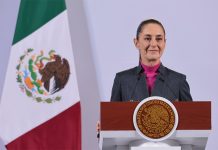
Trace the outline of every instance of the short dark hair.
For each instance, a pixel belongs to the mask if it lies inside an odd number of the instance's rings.
[[[160,25],[163,30],[164,34],[165,35],[166,35],[165,30],[161,22],[157,20],[153,19],[147,19],[149,20],[145,20],[140,23],[137,29],[136,36],[137,40],[139,37],[139,35],[142,30],[142,28],[146,25],[151,23],[152,24],[156,24]]]

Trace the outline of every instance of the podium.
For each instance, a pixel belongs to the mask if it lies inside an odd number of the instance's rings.
[[[100,122],[101,126],[99,143],[100,149],[105,150],[132,150],[134,146],[137,142],[146,141],[135,131],[133,123],[133,113],[135,109],[139,102],[101,102],[100,107]],[[182,150],[205,150],[208,138],[211,131],[211,102],[207,101],[200,101],[196,102],[172,102],[176,108],[178,112],[179,120],[176,130],[171,137],[168,138],[165,142],[176,143],[180,145]]]

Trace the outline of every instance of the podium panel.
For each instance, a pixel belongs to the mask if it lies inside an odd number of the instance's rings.
[[[132,119],[133,113],[135,108],[139,102],[101,102],[101,121],[100,119],[101,127],[99,145],[101,149],[106,150],[108,149],[113,150],[130,150],[130,143],[138,140],[142,140],[142,137],[135,131]],[[178,125],[176,130],[171,137],[167,138],[170,140],[176,140],[180,145],[182,150],[204,150],[206,146],[207,142],[211,129],[211,102],[207,101],[202,102],[172,102],[178,111],[179,119]],[[140,150],[139,148],[134,150]],[[163,148],[160,149],[163,150]]]

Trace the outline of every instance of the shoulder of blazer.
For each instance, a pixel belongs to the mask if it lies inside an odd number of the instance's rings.
[[[125,77],[130,77],[138,75],[140,71],[138,71],[142,68],[140,66],[136,66],[136,67],[131,68],[117,73],[116,75],[122,78],[122,77],[127,78]]]
[[[161,75],[162,76],[166,79],[170,79],[169,80],[171,79],[176,80],[186,80],[186,75],[183,74],[175,71],[166,67],[161,64],[161,67],[160,65],[159,71]]]

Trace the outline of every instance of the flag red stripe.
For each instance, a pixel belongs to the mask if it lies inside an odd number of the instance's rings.
[[[77,103],[58,115],[35,128],[21,136],[16,139],[7,145],[6,146],[8,150],[81,150],[81,113],[80,102]]]

